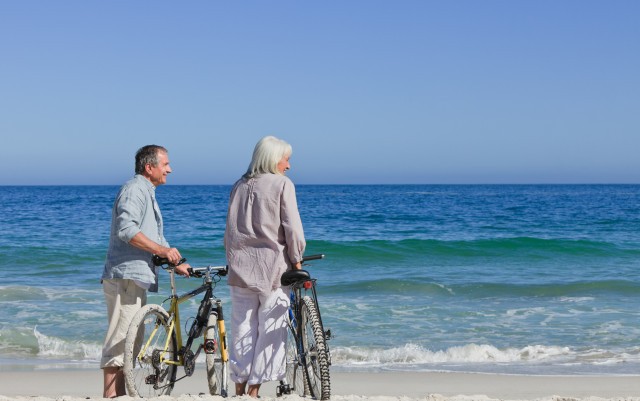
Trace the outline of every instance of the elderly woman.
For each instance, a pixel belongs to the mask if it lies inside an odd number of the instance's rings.
[[[289,304],[289,294],[280,287],[280,276],[289,269],[300,269],[306,243],[297,204],[294,183],[284,175],[290,167],[291,145],[270,135],[261,139],[255,147],[248,171],[234,184],[230,197],[224,241],[229,269],[228,283],[230,287],[232,304],[231,380],[236,383],[236,394],[257,397],[261,384],[265,382],[284,379],[286,368],[285,353],[286,331],[286,317]]]

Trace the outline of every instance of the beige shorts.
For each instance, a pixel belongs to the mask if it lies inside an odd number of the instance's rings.
[[[146,290],[136,285],[133,280],[125,279],[103,279],[103,287],[107,308],[107,312],[109,324],[102,351],[101,368],[110,367],[122,367],[124,362],[123,356],[124,352],[124,345],[127,331],[130,323],[134,315],[142,306],[146,304],[147,298]]]

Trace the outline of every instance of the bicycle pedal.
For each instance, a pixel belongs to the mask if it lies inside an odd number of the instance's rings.
[[[292,390],[289,384],[282,384],[276,387],[276,395],[277,397],[281,397],[283,395],[290,395],[292,392]]]

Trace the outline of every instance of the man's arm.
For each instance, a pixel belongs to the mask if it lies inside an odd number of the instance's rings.
[[[135,247],[167,259],[173,264],[177,264],[183,258],[177,248],[169,248],[158,244],[150,239],[140,231],[131,240],[129,244]],[[176,272],[181,275],[188,276],[188,271],[186,270],[190,267],[187,263],[176,266]]]

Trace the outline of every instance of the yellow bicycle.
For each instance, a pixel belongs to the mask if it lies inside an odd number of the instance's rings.
[[[174,266],[169,264],[167,260],[154,255],[154,264],[170,272],[171,296],[160,305],[148,304],[136,313],[129,327],[125,341],[124,372],[128,395],[134,397],[152,397],[170,394],[176,382],[194,374],[196,359],[204,349],[209,391],[210,395],[220,395],[224,397],[228,396],[228,357],[226,333],[223,314],[222,301],[214,295],[215,286],[228,271],[227,266],[212,266],[193,268],[189,271],[192,277],[204,278],[202,285],[190,292],[180,295],[176,292]],[[180,321],[179,305],[204,292],[197,314],[194,318],[184,344]],[[179,366],[184,367],[184,376],[176,378]],[[170,302],[168,311],[162,305],[168,301]]]

